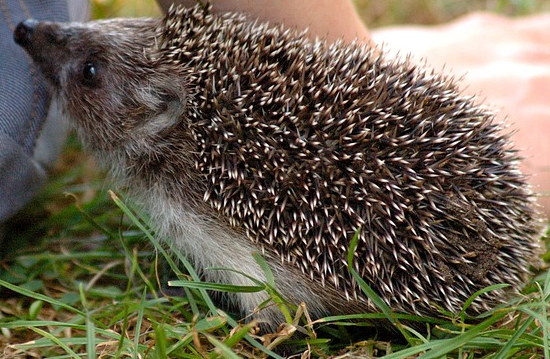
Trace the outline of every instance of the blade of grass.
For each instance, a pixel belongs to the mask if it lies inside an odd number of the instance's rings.
[[[119,341],[115,355],[115,359],[117,359],[121,357],[123,348],[124,346],[124,339],[126,336],[128,329],[129,322],[128,319],[128,306],[124,306],[124,315],[122,319],[122,328],[121,328]]]
[[[508,287],[510,287],[510,285],[505,283],[500,283],[483,288],[477,291],[473,294],[465,301],[461,311],[460,316],[464,322],[465,318],[466,320],[466,311],[475,300],[475,299],[484,294],[493,291],[501,289]]]
[[[86,319],[86,348],[87,358],[90,359],[95,359],[96,357],[95,344],[95,327],[93,322],[90,318],[88,313],[87,312]]]
[[[214,345],[219,353],[210,353],[209,357],[212,358],[216,358],[221,356],[221,357],[229,359],[242,359],[241,357],[234,352],[231,348],[221,341],[210,335],[206,334],[204,334],[210,343]]]
[[[134,353],[133,357],[135,358],[139,358],[140,356],[138,351],[139,345],[139,340],[141,333],[141,326],[142,326],[145,309],[145,301],[147,292],[147,288],[144,288],[140,302],[140,304],[138,310],[137,322],[136,323],[134,337]]]
[[[136,272],[142,280],[149,289],[152,294],[156,299],[158,296],[153,285],[149,279],[142,270],[140,266],[135,251],[131,251],[123,239],[124,237],[121,231],[119,229],[119,236],[120,242],[125,253],[127,258],[131,258],[131,267],[129,271],[128,279],[126,289],[126,293],[130,292],[132,287],[132,283],[135,277]],[[120,227],[122,227],[122,217],[121,219]]]
[[[58,338],[43,330],[38,328],[32,327],[29,328],[38,334],[48,339],[60,347],[68,353],[72,358],[77,359],[81,359],[79,355],[72,350],[68,345],[63,342]]]
[[[376,313],[365,313],[344,315],[332,316],[328,316],[317,320],[314,322],[324,323],[328,323],[340,321],[345,321],[377,319],[387,319],[386,314],[378,312]],[[414,315],[402,313],[393,313],[394,317],[402,320],[417,321],[425,323],[436,324],[442,325],[449,323],[446,320],[437,318],[429,317],[421,317]],[[353,325],[354,323],[350,323]]]
[[[254,328],[255,324],[248,323],[232,333],[232,335],[228,337],[225,341],[225,345],[229,347],[233,347],[234,346],[249,334],[252,329]]]
[[[270,286],[275,287],[275,279],[271,269],[266,260],[262,257],[260,253],[256,252],[255,252],[251,254],[260,267],[265,275],[266,280],[267,284],[272,285]]]
[[[265,276],[267,284],[264,288],[278,308],[283,314],[285,318],[286,323],[293,323],[293,317],[291,313],[291,307],[287,301],[280,294],[276,289],[275,279],[270,267],[265,259],[257,252],[253,252],[253,257],[258,264],[262,270]]]
[[[155,344],[154,348],[155,358],[162,359],[168,358],[167,353],[167,346],[166,335],[163,323],[153,323],[153,328],[155,335]]]
[[[408,343],[413,344],[417,340],[413,338],[395,316],[393,311],[383,300],[366,282],[355,270],[353,266],[353,257],[358,244],[361,228],[358,228],[350,242],[347,259],[348,270],[357,282],[361,289],[374,304],[384,315],[399,331],[407,341]]]
[[[513,346],[517,343],[518,339],[522,336],[535,319],[534,317],[530,317],[525,320],[523,324],[516,330],[515,330],[513,335],[509,338],[506,344],[495,354],[494,359],[503,359],[509,357],[509,354]]]
[[[61,307],[85,317],[86,315],[85,313],[62,302],[53,298],[35,292],[13,285],[12,284],[2,280],[0,280],[0,285],[15,292],[25,296],[46,302]]]
[[[75,201],[74,206],[75,204],[75,207],[78,211],[85,219],[88,223],[89,223],[95,228],[102,233],[108,238],[115,238],[113,233],[112,233],[108,230],[102,226],[91,216],[84,210],[82,208],[76,196],[70,193],[66,193],[66,195],[72,197]]]
[[[253,293],[263,291],[265,287],[255,286],[248,286],[223,284],[210,282],[198,282],[182,280],[174,280],[168,282],[169,286],[190,288],[195,289],[204,289],[208,290],[224,292],[233,293]]]

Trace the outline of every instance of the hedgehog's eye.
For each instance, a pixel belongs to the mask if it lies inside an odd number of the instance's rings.
[[[88,86],[93,86],[96,84],[97,80],[97,67],[95,63],[91,61],[87,61],[83,66],[82,71],[82,75],[83,83]]]

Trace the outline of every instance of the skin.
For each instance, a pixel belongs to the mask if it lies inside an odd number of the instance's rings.
[[[308,29],[312,36],[326,38],[330,40],[342,39],[348,43],[356,39],[384,45],[384,49],[390,53],[411,54],[415,60],[459,77],[463,77],[461,86],[466,94],[474,95],[497,111],[497,119],[511,123],[512,141],[525,159],[520,166],[527,175],[539,202],[546,216],[550,216],[550,109],[550,49],[550,37],[546,36],[550,23],[550,14],[517,19],[511,19],[493,14],[481,13],[466,16],[448,24],[431,27],[396,26],[369,32],[358,16],[351,1],[309,0],[294,1],[288,0],[226,0],[213,2],[213,11],[243,11],[261,20],[281,23],[299,29]],[[173,0],[158,0],[161,7],[166,11]],[[195,0],[177,1],[187,5],[195,4]]]

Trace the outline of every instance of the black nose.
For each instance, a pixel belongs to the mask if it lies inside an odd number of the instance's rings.
[[[26,45],[30,42],[32,35],[38,24],[38,21],[31,19],[27,19],[18,24],[14,31],[14,38],[15,42],[22,46]]]

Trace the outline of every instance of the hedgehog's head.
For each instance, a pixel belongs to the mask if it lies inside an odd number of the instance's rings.
[[[20,23],[14,33],[15,41],[25,49],[52,86],[54,99],[65,116],[74,123],[83,142],[93,150],[110,151],[122,149],[130,143],[145,140],[144,135],[151,136],[170,129],[180,118],[184,108],[185,90],[182,78],[174,73],[174,69],[165,69],[149,55],[155,43],[155,30],[159,20],[145,19],[116,19],[82,24],[78,23],[64,24],[27,20]]]

